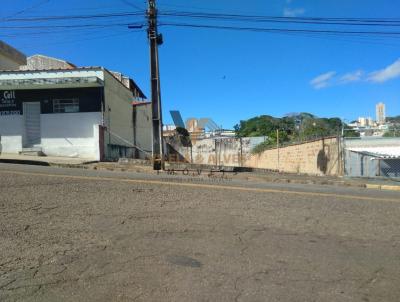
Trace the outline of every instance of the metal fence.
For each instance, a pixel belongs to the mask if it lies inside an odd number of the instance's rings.
[[[398,138],[393,139],[381,138],[367,138],[363,139],[345,139],[343,145],[344,175],[352,177],[386,178],[400,181],[400,156],[395,155],[400,151],[400,139]],[[390,150],[393,154],[385,154],[385,150]]]

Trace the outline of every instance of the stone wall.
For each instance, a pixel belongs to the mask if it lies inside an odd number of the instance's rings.
[[[200,139],[198,140],[192,140],[192,146],[184,146],[178,136],[168,138],[169,149],[174,151],[169,153],[170,161],[181,161],[183,160],[190,163],[207,165],[228,166],[234,166],[241,167],[251,154],[251,149],[266,139],[263,137],[233,138],[228,137]]]
[[[308,174],[317,175],[341,175],[341,170],[340,151],[337,138],[332,137],[303,143],[277,149],[277,148],[267,150],[260,154],[254,155],[250,155],[252,156],[243,164],[248,167],[278,170],[283,172]]]
[[[284,172],[309,174],[316,175],[341,175],[342,167],[340,158],[339,143],[337,137],[332,137],[279,148],[270,149],[265,151],[260,154],[252,154],[251,151],[257,144],[262,142],[265,138],[229,138],[205,139],[192,142],[192,147],[185,147],[180,143],[178,138],[169,140],[169,144],[176,153],[170,153],[170,161],[184,161],[190,163],[223,166],[230,166],[277,170]]]

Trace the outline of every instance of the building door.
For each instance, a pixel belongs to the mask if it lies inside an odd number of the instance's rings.
[[[40,118],[41,108],[39,102],[24,102],[23,105],[23,110],[25,127],[25,131],[24,148],[31,148],[37,145],[40,145],[41,141],[41,135]]]

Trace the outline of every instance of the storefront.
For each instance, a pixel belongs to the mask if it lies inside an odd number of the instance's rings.
[[[134,148],[134,131],[132,103],[134,92],[125,86],[109,72],[102,68],[78,68],[73,70],[28,71],[0,72],[0,152],[5,153],[17,153],[33,151],[50,156],[59,156],[76,157],[94,160],[110,159],[109,145],[123,149]],[[151,137],[150,123],[141,127],[142,131],[147,131]]]

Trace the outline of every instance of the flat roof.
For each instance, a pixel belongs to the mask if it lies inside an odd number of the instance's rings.
[[[81,71],[96,70],[101,70],[106,72],[109,74],[116,80],[124,87],[128,89],[112,72],[105,68],[100,66],[88,66],[84,67],[77,67],[66,69],[67,68],[57,69],[52,69],[30,70],[0,70],[0,74],[16,74],[33,73],[37,73],[50,72],[48,73],[61,72]],[[138,91],[140,95],[140,97],[145,98],[147,97],[145,95],[133,79],[129,78],[130,81]]]
[[[350,151],[364,154],[378,158],[387,159],[400,159],[400,146],[381,146],[377,147],[351,147],[347,149]]]

